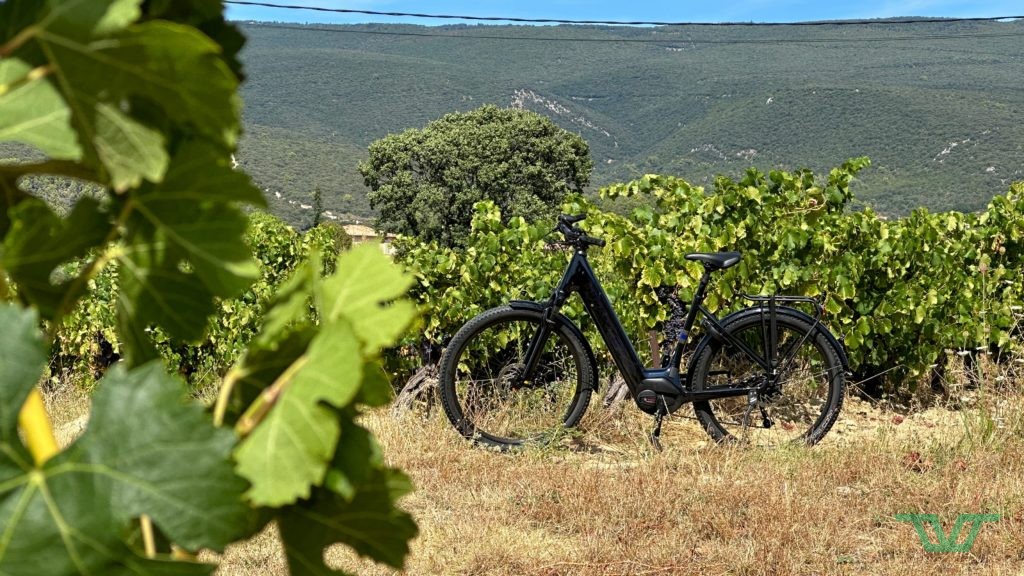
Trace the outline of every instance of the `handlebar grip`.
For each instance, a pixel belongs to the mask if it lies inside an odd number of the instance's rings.
[[[600,247],[604,247],[606,243],[605,240],[593,237],[587,235],[581,237],[582,241],[588,244],[594,245]]]
[[[584,214],[572,215],[563,214],[559,216],[559,221],[571,225],[584,220],[586,216]]]

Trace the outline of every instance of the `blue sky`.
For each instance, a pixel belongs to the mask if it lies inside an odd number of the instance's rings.
[[[963,0],[862,0],[858,1],[780,0],[667,0],[628,2],[620,0],[450,0],[431,2],[407,0],[267,0],[273,3],[317,6],[378,11],[583,20],[630,20],[716,22],[735,21],[784,22],[834,19],[850,19],[904,16],[953,17],[988,17],[1024,14],[1024,3],[1020,0],[967,1]],[[378,22],[398,22],[431,25],[449,23],[453,21],[332,14],[318,12],[229,5],[227,13],[229,19],[329,23]]]

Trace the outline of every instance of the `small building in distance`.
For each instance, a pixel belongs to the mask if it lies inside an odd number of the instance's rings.
[[[357,223],[343,225],[344,230],[350,237],[353,244],[365,242],[380,242],[381,247],[385,254],[392,254],[391,242],[396,238],[396,234],[379,234],[373,227]]]

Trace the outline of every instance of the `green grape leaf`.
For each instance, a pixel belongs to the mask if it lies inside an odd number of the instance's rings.
[[[233,426],[244,410],[257,398],[260,393],[277,379],[284,371],[304,354],[316,333],[312,327],[306,326],[299,329],[295,329],[267,343],[252,343],[238,364],[230,370],[225,380],[231,379],[232,392],[231,403],[226,407],[224,423]]]
[[[323,558],[324,549],[334,543],[341,542],[351,546],[357,553],[396,568],[402,568],[408,549],[408,541],[418,533],[415,523],[409,515],[395,507],[395,501],[412,489],[408,478],[395,469],[374,469],[350,499],[326,489],[318,489],[310,499],[285,509],[280,517],[279,526],[292,576],[319,576],[344,574],[326,567]]]
[[[86,40],[94,36],[118,31],[128,26],[139,17],[142,0],[109,0],[71,1],[51,3],[51,8],[44,18],[48,30],[52,33],[61,35],[69,39]]]
[[[360,389],[358,400],[362,403],[368,406],[375,407],[385,406],[394,400],[394,390],[391,385],[390,379],[382,366],[376,362],[370,362],[364,365],[364,377],[362,385]]]
[[[8,232],[12,223],[10,217],[10,209],[24,201],[30,197],[17,187],[17,175],[4,174],[2,168],[4,167],[0,164],[0,241],[4,238]]]
[[[261,347],[267,347],[287,333],[290,326],[308,319],[310,310],[310,299],[312,288],[317,282],[316,271],[319,267],[319,255],[313,252],[309,259],[298,264],[287,279],[276,289],[264,317],[264,322],[259,334],[254,338],[254,343]]]
[[[0,460],[0,484],[18,475],[20,471],[31,460],[22,445],[17,432],[18,415],[27,397],[42,375],[47,362],[47,348],[40,333],[38,316],[34,311],[5,304],[0,307],[0,333],[4,334],[4,345],[0,347],[0,452],[9,456]]]
[[[245,37],[236,27],[225,21],[223,15],[224,5],[218,0],[153,0],[146,3],[147,13],[145,18],[168,20],[194,25],[201,31],[222,46],[222,56],[232,71],[239,79],[243,79],[242,66],[237,56],[245,42]]]
[[[104,87],[117,95],[142,97],[158,104],[163,112],[178,124],[187,125],[196,132],[226,148],[233,148],[236,142],[240,101],[235,94],[237,80],[220,57],[220,46],[194,28],[171,22],[152,21],[133,26],[89,47],[96,49],[84,50],[70,49],[62,54],[78,66],[90,67],[105,66],[110,74],[104,78],[77,76],[73,80],[89,93],[101,94]],[[188,81],[193,78],[202,78],[201,82]]]
[[[86,160],[104,167],[114,190],[123,191],[139,185],[142,181],[161,182],[169,163],[164,134],[154,126],[172,123],[187,128],[227,150],[235,145],[239,128],[238,117],[237,79],[220,56],[220,46],[194,28],[170,22],[154,21],[130,25],[139,15],[140,0],[114,0],[95,2],[72,1],[52,4],[37,27],[29,29],[31,40],[14,53],[22,62],[9,68],[4,77],[35,70],[20,81],[23,86],[0,99],[0,118],[9,118],[26,110],[24,95],[15,99],[18,90],[31,90],[42,97],[30,106],[33,117],[53,120],[47,132],[31,128],[32,145],[65,135],[68,124],[81,135],[77,144],[84,147]],[[65,138],[60,157],[78,158],[78,150],[66,148],[74,140]],[[126,106],[134,98],[156,106],[157,113],[146,113],[146,106]],[[16,135],[30,130],[23,126]]]
[[[330,407],[342,408],[352,401],[358,392],[363,375],[358,341],[352,327],[345,320],[324,325],[305,354],[274,382],[272,388],[280,388],[280,394],[267,416],[241,444],[236,453],[239,474],[251,481],[252,487],[247,495],[253,503],[263,506],[278,506],[309,497],[311,487],[322,482],[338,442],[340,427],[337,412]]]
[[[158,245],[152,248],[158,250],[171,246],[184,253],[195,273],[215,296],[233,297],[258,276],[258,269],[244,240],[247,221],[239,209],[230,204],[236,201],[262,203],[259,192],[245,175],[234,171],[215,150],[202,143],[191,141],[184,144],[176,155],[163,183],[145,187],[133,194],[136,212],[129,225],[152,237]]]
[[[407,300],[398,300],[414,282],[413,278],[400,270],[373,244],[362,244],[339,256],[336,267],[337,273],[323,282],[323,294],[319,300],[322,304],[321,314],[325,321],[331,322],[343,317],[349,320],[364,345],[364,350],[373,351],[393,342],[401,335],[415,316],[415,307]]]
[[[0,309],[0,330],[19,341],[0,350],[0,385],[0,574],[93,575],[187,575],[212,573],[212,566],[165,557],[143,558],[136,524],[142,515],[152,518],[159,535],[188,550],[219,549],[250,532],[255,523],[288,515],[288,557],[294,573],[328,573],[322,558],[325,546],[339,541],[392,566],[401,566],[416,528],[410,517],[395,508],[395,500],[409,488],[407,478],[383,467],[381,452],[369,432],[353,423],[360,404],[383,404],[391,394],[385,375],[373,358],[382,346],[394,342],[413,316],[412,304],[401,298],[410,283],[373,246],[341,258],[340,272],[322,283],[315,255],[304,275],[281,290],[259,338],[227,378],[236,389],[216,410],[218,419],[230,416],[245,439],[239,444],[230,430],[214,428],[202,408],[186,403],[180,381],[164,373],[154,345],[152,330],[176,340],[199,338],[216,309],[232,315],[210,339],[215,354],[227,353],[248,335],[246,325],[255,319],[254,301],[268,297],[294,257],[310,249],[306,240],[270,265],[274,279],[240,300],[233,300],[260,272],[243,237],[248,220],[237,204],[263,205],[262,196],[245,175],[227,165],[239,131],[238,50],[244,38],[222,19],[222,4],[213,0],[23,0],[0,2],[0,137],[41,148],[48,161],[0,165],[0,273],[13,279],[10,294],[35,304],[44,320],[67,311],[84,282],[113,285],[100,307],[116,296],[117,343],[128,361],[110,370],[93,399],[91,425],[75,443],[43,464],[34,464],[17,436],[17,411],[45,363],[37,318]],[[64,220],[18,188],[18,177],[41,172],[93,180],[110,191],[105,204],[83,199]],[[98,276],[67,277],[75,260],[106,239],[115,267]],[[89,323],[76,318],[79,337]],[[303,514],[314,521],[295,523]]]
[[[384,467],[384,461],[382,451],[371,433],[366,429],[356,424],[354,411],[349,410],[341,420],[342,426],[341,438],[331,467],[323,485],[349,501],[355,497],[358,487],[370,481],[377,470]]]
[[[60,265],[85,255],[89,249],[101,244],[109,233],[110,225],[107,215],[95,199],[84,197],[77,202],[70,215],[65,219],[59,218],[45,202],[33,198],[21,203],[9,212],[14,223],[4,242],[0,263],[17,283],[21,294],[37,306],[45,319],[52,320],[69,308],[85,290],[85,284],[74,277],[53,281],[55,273]]]
[[[122,327],[144,327],[155,323],[165,328],[173,336],[188,340],[200,338],[207,326],[206,318],[215,311],[214,297],[227,298],[239,294],[259,273],[244,239],[247,217],[232,204],[237,201],[258,201],[259,193],[245,175],[233,171],[225,159],[207,144],[190,141],[183,144],[175,156],[164,182],[148,185],[130,193],[128,201],[136,208],[127,221],[126,242],[120,257],[121,291],[118,308]],[[151,358],[144,346],[145,337],[136,331],[135,337],[126,337],[129,357]]]
[[[186,549],[210,548],[218,550],[242,535],[251,515],[241,496],[247,486],[233,471],[230,452],[235,440],[231,431],[214,428],[200,405],[185,402],[185,389],[180,381],[164,373],[157,362],[129,372],[117,367],[108,372],[94,397],[88,430],[71,446],[38,468],[22,465],[21,476],[0,484],[0,574],[209,574],[212,567],[197,564],[145,559],[121,540],[125,532],[139,515],[148,514],[163,534]],[[11,391],[6,386],[0,389],[6,405]],[[9,460],[8,452],[2,453],[0,460]]]
[[[241,202],[262,207],[266,205],[264,197],[245,172],[233,169],[228,156],[208,143],[197,140],[189,140],[181,145],[174,157],[174,162],[163,181],[152,194],[145,195],[143,199],[147,201],[147,207],[156,208],[155,202],[200,204],[211,201],[220,202]]]
[[[19,2],[8,1],[0,4],[0,43],[5,43],[16,35],[23,29],[37,21],[39,13],[44,5],[44,0],[24,0]]]
[[[164,145],[164,137],[160,132],[125,114],[117,107],[107,103],[97,102],[86,96],[78,96],[79,106],[88,106],[95,111],[95,116],[87,120],[90,124],[87,133],[91,133],[92,140],[95,144],[95,153],[110,174],[111,184],[115,190],[121,191],[139,185],[143,179],[159,181],[163,176],[168,164],[168,154]]]
[[[55,159],[78,160],[81,156],[81,149],[70,123],[70,112],[56,88],[41,75],[30,76],[31,65],[16,59],[0,60],[0,141],[17,141],[34,146],[51,158]]]
[[[161,251],[155,242],[146,247],[144,238],[137,237],[134,244],[145,248],[126,247],[119,258],[120,290],[118,296],[118,313],[120,332],[125,341],[128,358],[133,365],[139,364],[133,358],[148,360],[154,356],[146,350],[148,339],[143,330],[151,324],[157,324],[167,329],[170,334],[186,340],[195,340],[201,336],[207,325],[205,319],[215,311],[212,294],[195,274],[182,272],[174,250]]]

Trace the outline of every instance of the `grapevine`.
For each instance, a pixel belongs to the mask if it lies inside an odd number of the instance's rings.
[[[292,574],[335,574],[324,563],[324,550],[337,542],[394,568],[401,568],[417,526],[395,503],[411,486],[402,472],[386,466],[374,436],[355,421],[364,407],[387,404],[392,393],[379,361],[380,350],[396,341],[414,318],[413,305],[403,296],[411,281],[372,245],[338,253],[343,237],[327,229],[294,240],[260,215],[252,228],[243,206],[261,207],[263,196],[230,162],[240,131],[238,86],[242,73],[237,54],[244,38],[223,17],[219,0],[185,2],[13,0],[0,5],[0,136],[42,151],[44,160],[0,164],[0,435],[0,573],[16,575],[140,574],[211,574],[216,566],[193,560],[201,549],[219,551],[275,522]],[[96,332],[122,357],[97,383],[87,429],[69,447],[57,447],[38,387],[50,355],[90,355],[92,343],[83,333]],[[203,353],[229,365],[214,412],[190,400],[184,382],[165,365],[192,346],[208,346]],[[89,181],[100,191],[79,198],[65,215],[25,191],[23,177],[36,175]],[[224,314],[235,337],[211,340],[211,320]],[[253,247],[270,261],[253,259]]]
[[[603,206],[614,206],[617,198],[641,197],[641,206],[624,215],[599,207],[589,199],[577,196],[562,207],[565,213],[585,212],[587,233],[608,240],[606,248],[592,251],[591,261],[633,342],[645,342],[648,329],[671,330],[672,308],[658,297],[675,292],[686,303],[692,295],[701,271],[682,257],[691,251],[739,250],[744,256],[738,265],[716,276],[705,305],[714,311],[731,311],[744,305],[741,293],[789,293],[823,298],[830,327],[843,337],[858,381],[884,372],[881,382],[888,391],[910,392],[917,379],[953,351],[1000,350],[1019,345],[1014,317],[1024,298],[1020,281],[1024,259],[1024,183],[993,199],[985,211],[974,215],[955,212],[933,214],[919,208],[905,218],[889,220],[866,208],[854,212],[850,207],[854,177],[870,163],[864,158],[849,160],[822,179],[808,171],[763,173],[752,169],[739,179],[719,177],[710,191],[670,176],[651,175],[602,190]],[[417,278],[411,293],[423,310],[423,337],[440,348],[469,317],[511,299],[546,299],[569,256],[549,250],[542,239],[553,224],[513,219],[505,226],[493,205],[480,203],[464,251],[406,241],[398,256]],[[570,308],[569,315],[581,321],[581,310]],[[593,343],[600,341],[595,332],[588,333]]]

